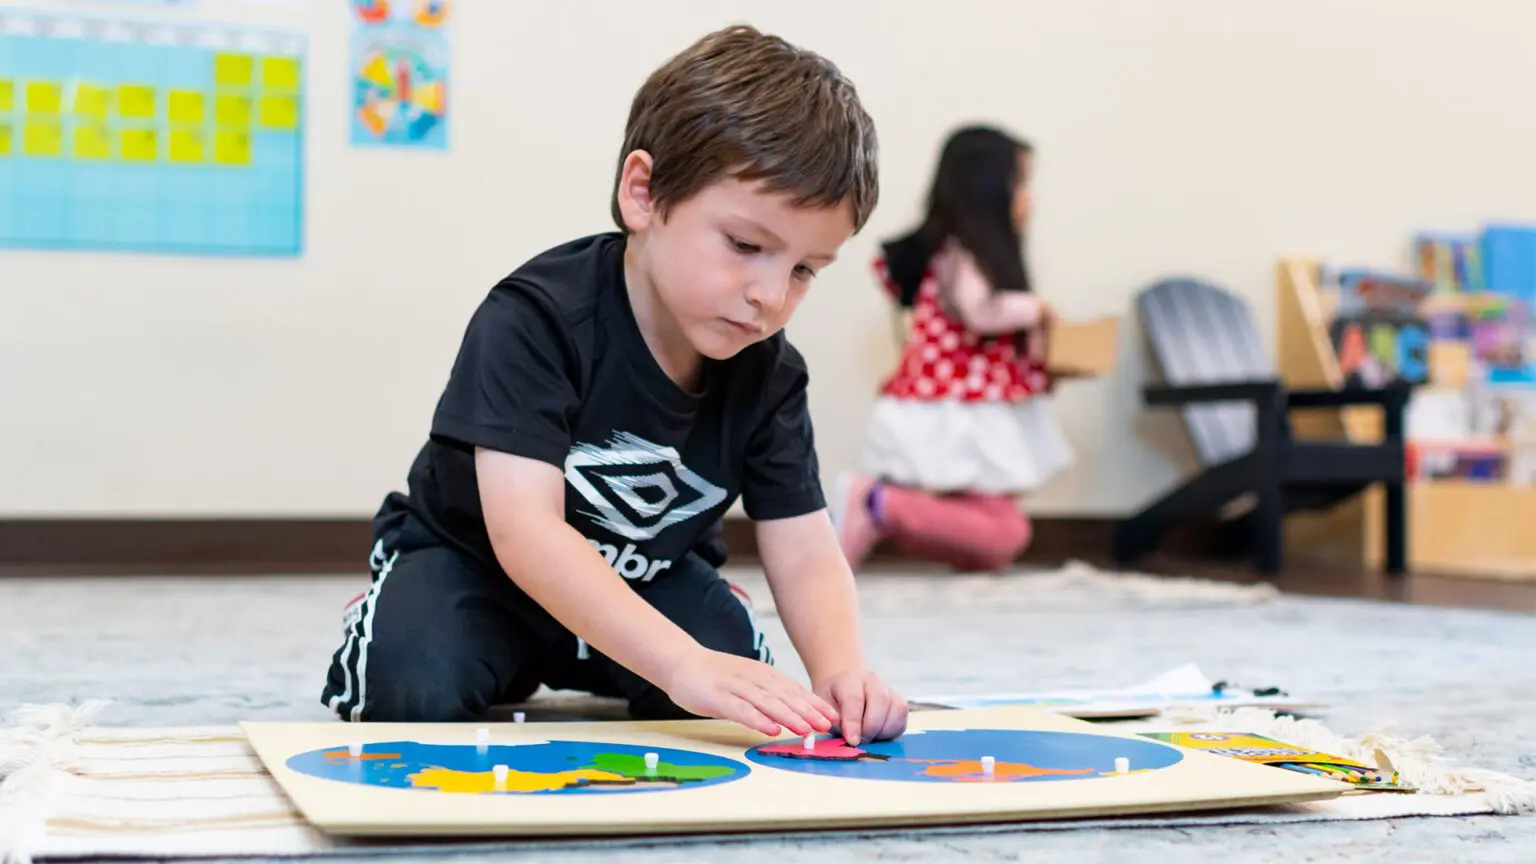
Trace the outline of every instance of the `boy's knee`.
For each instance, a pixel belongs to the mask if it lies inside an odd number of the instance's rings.
[[[629,701],[629,714],[632,719],[643,721],[703,719],[698,716],[680,707],[662,690],[652,685],[647,687],[640,693]]]
[[[480,715],[484,710],[476,711],[468,694],[451,679],[436,677],[410,681],[397,681],[368,698],[363,707],[360,719],[367,722],[414,722],[421,723],[466,721]]]
[[[651,605],[686,632],[705,648],[739,656],[766,660],[762,638],[748,605],[749,600],[696,555],[690,554],[680,561],[664,582],[659,581],[644,595]]]
[[[361,684],[357,697],[334,707],[342,720],[369,722],[454,722],[470,720],[484,714],[491,705],[490,691],[494,683],[481,665],[470,659],[453,662],[415,662],[408,665],[382,662],[365,671],[366,681]]]
[[[771,663],[763,636],[748,605],[748,601],[741,597],[723,580],[711,599],[710,610],[712,614],[710,624],[697,638],[707,647],[726,653]]]

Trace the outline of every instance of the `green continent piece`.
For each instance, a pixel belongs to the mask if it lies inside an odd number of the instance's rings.
[[[682,766],[662,761],[657,765],[655,778],[679,781],[703,781],[731,775],[735,771],[729,766],[711,765]],[[599,753],[594,756],[592,767],[638,780],[649,779],[642,756],[614,753]]]

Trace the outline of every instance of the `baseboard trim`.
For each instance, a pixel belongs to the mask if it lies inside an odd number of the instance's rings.
[[[0,575],[248,575],[253,574],[366,572],[371,542],[371,521],[365,518],[311,519],[307,518],[151,519],[27,519],[0,519]]]
[[[87,519],[0,519],[0,575],[216,575],[366,573],[372,526],[367,518]],[[1020,563],[1050,565],[1073,559],[1109,564],[1116,518],[1041,516],[1034,519],[1034,537]],[[752,563],[758,556],[753,525],[743,517],[726,519],[723,536],[730,549],[732,563]],[[1176,531],[1165,545],[1166,551],[1201,554],[1209,548],[1199,535]],[[873,561],[902,561],[901,555],[877,548]]]

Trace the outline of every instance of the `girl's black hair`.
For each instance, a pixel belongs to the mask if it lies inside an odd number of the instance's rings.
[[[1032,145],[991,126],[972,125],[954,131],[944,145],[928,197],[926,215],[916,230],[882,244],[887,270],[898,291],[898,300],[903,307],[912,307],[931,258],[947,238],[954,237],[973,257],[994,291],[1030,291],[1030,282],[1024,262],[1021,236],[1011,217],[1013,197],[1020,180],[1020,153],[1032,152]]]

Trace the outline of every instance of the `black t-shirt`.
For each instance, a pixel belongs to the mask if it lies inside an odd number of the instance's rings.
[[[432,423],[431,433],[409,475],[411,510],[449,544],[497,568],[480,505],[473,452],[476,445],[543,461],[564,470],[567,520],[628,580],[649,581],[663,575],[740,496],[750,519],[778,519],[812,512],[824,506],[806,394],[807,371],[802,358],[781,332],[721,362],[706,360],[699,392],[688,392],[669,379],[646,345],[630,306],[623,276],[624,235],[613,233],[579,239],[542,253],[496,284],[472,316]]]

